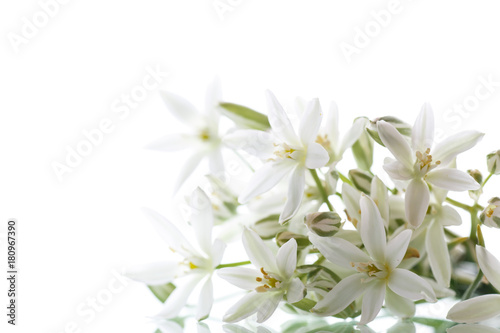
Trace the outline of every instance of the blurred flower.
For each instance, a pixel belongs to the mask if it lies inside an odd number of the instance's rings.
[[[487,326],[481,325],[461,324],[462,325],[457,325],[447,329],[447,333],[500,333],[500,329],[494,328]]]
[[[410,181],[407,188],[405,197],[406,213],[407,219],[413,227],[417,227],[422,223],[428,208],[430,197],[428,183],[437,187],[452,191],[478,190],[480,186],[471,176],[464,172],[447,167],[458,154],[470,149],[485,135],[476,131],[466,131],[455,134],[442,141],[433,148],[434,134],[434,116],[429,104],[425,104],[415,122],[412,132],[411,148],[403,136],[397,131],[395,127],[384,121],[377,122],[380,138],[397,160],[384,165],[384,169],[392,179]],[[433,153],[431,156],[431,148]]]
[[[195,248],[174,225],[158,213],[148,209],[143,209],[158,232],[168,244],[173,252],[181,256],[181,260],[163,262],[129,268],[124,271],[124,275],[132,279],[144,282],[150,285],[158,285],[167,283],[175,279],[177,286],[165,302],[163,308],[155,317],[170,318],[177,317],[187,301],[195,286],[201,282],[202,286],[197,307],[196,319],[201,320],[209,315],[213,301],[213,288],[211,278],[215,269],[220,263],[226,245],[218,239],[212,243],[213,214],[210,201],[204,192],[198,188],[192,195],[190,204],[192,211],[190,221],[197,243]]]
[[[300,301],[304,296],[305,287],[299,278],[293,278],[297,261],[297,242],[292,238],[279,249],[277,255],[273,255],[271,251],[254,231],[245,228],[243,235],[243,244],[249,258],[257,269],[238,267],[223,268],[218,271],[220,277],[241,288],[251,291],[228,310],[223,319],[226,322],[232,323],[237,322],[257,312],[257,322],[261,323],[267,320],[274,312],[281,300],[285,297],[288,303],[294,303]]]
[[[358,226],[367,254],[349,242],[337,237],[320,237],[310,232],[310,240],[329,261],[340,266],[354,270],[356,273],[343,279],[313,308],[313,312],[326,316],[337,314],[359,297],[363,296],[362,307],[361,324],[366,324],[374,319],[379,312],[385,299],[386,306],[398,314],[404,313],[408,316],[412,316],[414,312],[414,305],[412,301],[423,299],[429,302],[435,302],[436,298],[432,287],[423,279],[409,270],[398,268],[406,253],[412,234],[412,230],[404,230],[387,243],[384,222],[376,205],[368,196],[362,195],[360,200],[361,214],[361,220]]]

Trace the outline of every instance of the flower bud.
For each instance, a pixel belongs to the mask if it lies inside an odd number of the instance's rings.
[[[356,162],[357,166],[362,170],[369,171],[373,163],[373,156],[374,146],[373,141],[369,134],[364,130],[359,139],[353,144],[352,148],[352,152]]]
[[[288,241],[293,238],[296,240],[297,244],[297,248],[298,250],[302,250],[311,244],[307,236],[302,235],[293,233],[289,231],[286,231],[279,233],[276,238],[276,242],[279,247],[283,246]]]
[[[279,215],[271,215],[256,222],[255,222],[251,229],[257,233],[262,239],[271,239],[281,232],[285,231],[287,227],[285,227],[279,223]]]
[[[487,162],[488,170],[489,172],[497,175],[500,174],[500,150],[497,150],[487,155]]]
[[[371,185],[373,177],[372,175],[367,172],[360,169],[353,169],[349,171],[349,177],[352,181],[353,185],[359,190],[369,195],[371,190]]]
[[[332,212],[318,212],[316,213],[308,214],[305,218],[305,223],[309,230],[314,233],[321,237],[327,237],[332,236],[338,232],[341,226],[341,220],[340,216],[336,213]]]
[[[480,171],[476,169],[472,169],[467,171],[469,175],[473,178],[480,184],[482,184],[483,180],[483,177]]]
[[[488,201],[489,204],[480,215],[480,220],[483,224],[487,226],[496,228],[500,228],[500,198],[496,197],[493,198]]]
[[[381,117],[371,121],[371,127],[366,128],[368,134],[378,143],[383,146],[386,146],[382,142],[378,133],[377,128],[377,121],[383,120],[389,123],[395,127],[397,131],[404,136],[411,137],[411,125],[408,124],[397,118],[390,116],[384,116],[386,117]]]

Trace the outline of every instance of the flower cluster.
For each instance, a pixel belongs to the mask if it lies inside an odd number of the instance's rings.
[[[472,131],[461,132],[434,143],[434,114],[429,104],[425,103],[412,126],[394,117],[386,116],[371,120],[359,116],[346,131],[341,131],[337,106],[333,102],[325,112],[316,98],[287,111],[271,92],[267,92],[267,114],[236,104],[222,102],[216,85],[208,90],[206,113],[199,113],[194,106],[182,97],[164,92],[162,97],[169,111],[192,128],[190,134],[168,134],[149,147],[165,151],[193,148],[193,153],[175,187],[177,191],[205,156],[211,171],[203,185],[195,190],[188,201],[191,214],[184,226],[191,230],[193,241],[164,217],[148,208],[145,212],[173,252],[166,262],[139,265],[125,270],[126,276],[146,283],[164,304],[156,319],[177,319],[180,315],[195,290],[200,293],[192,316],[200,321],[209,317],[218,289],[213,287],[213,279],[223,280],[241,289],[241,297],[223,316],[227,331],[231,331],[236,323],[246,319],[262,323],[269,319],[279,307],[312,317],[335,317],[339,321],[351,318],[365,331],[372,331],[368,326],[382,311],[404,319],[399,325],[413,325],[411,319],[416,313],[416,303],[433,303],[451,297],[463,299],[448,310],[447,318],[431,320],[452,332],[495,331],[477,323],[500,314],[500,263],[485,247],[481,226],[500,228],[500,199],[496,197],[484,203],[481,198],[484,186],[493,175],[498,174],[498,152],[490,153],[485,164],[490,175],[483,181],[479,170],[460,171],[456,157],[475,146],[483,137],[483,133]],[[471,203],[461,203],[448,195],[469,190]],[[346,172],[345,153],[351,149],[357,167]],[[470,223],[470,235],[457,235],[450,227]],[[235,161],[241,165],[238,173],[228,171],[227,166]],[[233,258],[239,252],[241,259],[231,263],[226,260],[229,249]],[[462,213],[470,213],[470,221],[462,222]],[[242,244],[246,254],[236,250]]]

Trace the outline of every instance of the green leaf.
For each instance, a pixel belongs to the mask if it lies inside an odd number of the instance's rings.
[[[312,300],[307,298],[303,298],[301,301],[294,303],[292,303],[292,305],[304,311],[309,312],[316,304],[316,302]]]
[[[168,284],[155,286],[148,286],[148,287],[155,296],[163,303],[165,302],[176,287],[173,283],[169,283]]]
[[[267,116],[263,114],[241,105],[230,103],[219,103],[222,108],[222,113],[226,116],[232,120],[239,126],[245,128],[261,130],[265,130],[270,129],[270,124]]]

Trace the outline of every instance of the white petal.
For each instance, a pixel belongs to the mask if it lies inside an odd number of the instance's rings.
[[[324,127],[328,138],[331,143],[336,146],[340,143],[339,136],[339,121],[338,106],[333,100],[330,104],[330,108],[325,120],[325,125]]]
[[[216,176],[220,178],[224,176],[224,163],[222,154],[220,149],[213,149],[208,153],[209,163],[209,168],[211,173]]]
[[[381,309],[384,301],[386,289],[385,281],[381,280],[378,280],[371,282],[365,293],[363,297],[362,304],[362,313],[360,323],[361,325],[365,325],[373,320],[377,316]]]
[[[143,282],[149,285],[161,285],[169,282],[176,277],[177,274],[180,273],[179,266],[179,262],[167,261],[165,262],[160,262],[140,265],[127,268],[123,270],[122,275],[134,280]]]
[[[265,159],[270,158],[272,155],[274,150],[273,145],[273,137],[270,133],[262,131],[250,129],[241,129],[225,135],[223,138],[223,143],[228,147],[235,150],[242,150],[252,155]]]
[[[387,333],[416,333],[416,329],[414,323],[410,321],[399,321],[394,325],[390,327],[387,331]]]
[[[494,317],[500,314],[500,295],[496,294],[489,294],[475,297],[455,304],[449,311],[446,318],[456,322],[463,323],[473,323],[486,320]]]
[[[413,179],[409,184],[405,196],[405,203],[406,217],[410,224],[415,228],[419,226],[423,221],[429,206],[430,196],[428,185],[423,180],[419,179]]]
[[[270,91],[266,91],[268,105],[269,115],[268,113],[269,122],[273,131],[282,141],[287,143],[293,146],[298,146],[300,142],[286,113],[274,95]]]
[[[388,283],[388,287],[397,294],[408,299],[413,300],[417,300],[424,299],[429,302],[436,302],[437,300],[434,292],[432,288],[429,283],[416,274],[408,270],[404,269],[397,268],[391,272]]]
[[[310,232],[308,235],[311,242],[330,262],[348,269],[352,269],[351,263],[362,262],[367,262],[371,260],[364,252],[349,242],[341,238],[335,237],[321,237]]]
[[[299,133],[301,141],[305,145],[315,141],[322,121],[323,115],[319,101],[316,97],[308,103],[306,110],[302,116],[300,124]]]
[[[219,265],[222,259],[224,252],[226,248],[226,244],[221,240],[220,239],[216,239],[213,244],[211,254],[213,268]]]
[[[367,122],[366,118],[359,118],[354,121],[354,122],[352,126],[345,135],[342,140],[339,151],[337,153],[339,158],[340,157],[341,157],[345,151],[351,147],[359,138],[363,132],[365,128]]]
[[[287,280],[291,278],[295,270],[297,261],[297,244],[296,239],[292,238],[284,244],[278,251],[276,258],[276,263],[279,270],[279,273],[281,277]]]
[[[246,203],[251,199],[268,191],[272,188],[292,170],[297,164],[286,160],[277,162],[268,162],[255,172],[247,186],[241,194],[238,199],[240,203]]]
[[[413,317],[415,313],[415,306],[414,302],[395,293],[389,288],[386,288],[385,304],[390,310],[394,314],[400,317],[405,318]]]
[[[181,283],[177,285],[177,286],[165,302],[162,309],[155,317],[166,318],[173,318],[177,317],[181,310],[185,305],[190,295],[195,287],[200,281],[204,276],[204,274],[190,274],[183,278]]]
[[[412,130],[412,147],[414,151],[425,152],[427,148],[432,148],[434,137],[434,115],[430,105],[426,102],[422,107],[421,111],[416,120]]]
[[[193,105],[189,101],[178,95],[165,91],[160,91],[160,95],[164,103],[169,111],[177,118],[184,123],[191,126],[193,125],[200,126],[202,122],[202,119],[201,115]]]
[[[359,204],[361,196],[361,192],[356,189],[350,185],[346,183],[342,183],[342,197],[348,214],[351,219],[355,219],[358,223],[361,218],[360,212],[360,208]]]
[[[414,162],[414,157],[412,153],[411,149],[404,137],[397,131],[395,127],[388,123],[384,121],[378,121],[377,125],[380,138],[384,144],[391,152],[397,160],[401,162],[408,169],[412,169]]]
[[[193,172],[199,164],[202,159],[206,156],[205,153],[200,151],[201,152],[197,152],[187,159],[180,173],[174,186],[174,193],[178,191],[185,181]]]
[[[257,313],[257,323],[261,323],[265,321],[270,318],[275,311],[283,297],[283,293],[271,293],[270,297],[268,297],[262,302],[258,308]]]
[[[389,200],[388,191],[386,185],[382,182],[378,176],[375,176],[372,181],[371,186],[370,195],[377,204],[377,206],[380,212],[381,217],[383,218],[385,227],[388,228],[389,222]]]
[[[301,280],[298,278],[294,278],[290,283],[287,290],[287,302],[292,303],[298,302],[304,298],[305,287]]]
[[[204,319],[208,317],[210,313],[213,303],[214,299],[213,294],[213,285],[210,277],[207,277],[206,282],[202,285],[197,306],[195,318],[199,321]]]
[[[413,176],[413,171],[407,168],[404,164],[399,161],[392,160],[394,161],[387,163],[383,164],[383,168],[393,180],[410,180]]]
[[[318,314],[325,316],[335,315],[344,309],[360,296],[362,295],[368,284],[361,282],[367,275],[364,273],[357,273],[341,280],[331,291],[327,293],[323,299],[318,302],[312,311]]]
[[[158,328],[158,330],[162,332],[163,333],[184,333],[184,329],[177,323],[173,321],[165,320],[158,320],[156,324]]]
[[[443,205],[440,214],[438,218],[440,222],[443,226],[452,226],[461,225],[462,221],[460,214],[452,207],[447,205]]]
[[[496,289],[500,291],[500,263],[498,259],[494,256],[486,249],[482,246],[476,245],[476,252],[479,265],[481,269],[485,276],[488,280]]]
[[[480,184],[477,183],[471,176],[464,172],[456,169],[446,168],[439,168],[428,172],[425,179],[431,184],[441,188],[453,191],[457,191],[476,190],[480,188]]]
[[[443,228],[439,221],[433,220],[428,228],[426,235],[426,247],[429,261],[434,277],[440,286],[449,288],[451,276],[451,264],[447,245],[444,233]]]
[[[462,325],[457,325],[447,329],[447,333],[500,333],[500,330],[498,329],[487,326],[482,325],[478,325],[460,324]]]
[[[256,313],[259,307],[264,300],[268,297],[267,293],[258,293],[254,291],[247,294],[230,308],[226,313],[223,318],[224,322],[232,323],[237,322],[252,315],[252,314]]]
[[[167,243],[172,249],[180,254],[185,257],[188,257],[192,255],[197,253],[187,240],[175,226],[160,214],[152,210],[147,208],[143,208],[143,212],[149,219],[158,233]]]
[[[250,260],[254,266],[258,269],[264,268],[268,273],[272,272],[275,273],[279,272],[279,271],[276,265],[276,259],[271,251],[262,240],[253,230],[245,229],[243,233],[243,244],[245,248],[247,254]]]
[[[215,78],[207,87],[205,98],[205,113],[210,122],[211,121],[218,122],[219,114],[218,110],[219,104],[222,100],[222,92],[221,83],[219,78]]]
[[[175,151],[184,149],[196,144],[198,142],[194,136],[185,134],[169,134],[147,145],[145,148],[160,151]]]
[[[307,152],[305,164],[308,169],[314,169],[322,167],[326,165],[329,160],[329,156],[327,151],[325,150],[323,146],[315,142],[311,142],[307,148]]]
[[[289,220],[296,214],[300,207],[302,200],[304,192],[305,182],[305,169],[299,166],[297,166],[290,176],[289,181],[287,199],[279,220],[281,224]]]
[[[253,290],[262,284],[258,282],[255,279],[263,274],[261,272],[255,269],[248,268],[242,267],[230,267],[226,268],[218,269],[217,273],[221,278],[238,287],[244,289],[249,290]]]
[[[189,219],[201,250],[202,249],[209,257],[212,251],[212,236],[213,218],[212,205],[210,200],[203,190],[198,187],[192,194],[190,200],[191,215]]]
[[[432,152],[433,160],[437,161],[440,160],[442,165],[446,166],[459,154],[472,148],[483,138],[484,134],[476,131],[464,131],[453,135],[445,139],[436,145],[435,149]]]
[[[372,258],[379,262],[385,262],[386,244],[387,243],[384,222],[376,205],[371,198],[363,194],[360,199],[361,219],[361,225],[360,229],[361,237],[365,246],[365,247]]]
[[[387,255],[386,262],[389,266],[390,270],[396,268],[401,262],[407,252],[408,246],[412,236],[412,230],[404,230],[392,239],[387,243],[386,254]]]

